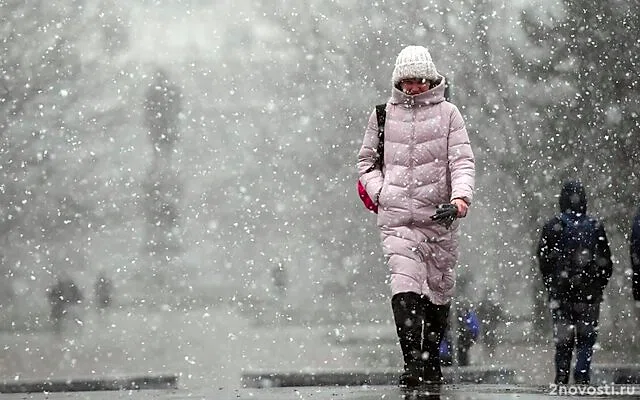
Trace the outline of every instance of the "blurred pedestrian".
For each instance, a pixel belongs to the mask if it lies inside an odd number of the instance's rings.
[[[481,335],[482,341],[491,358],[495,353],[496,347],[499,341],[499,339],[497,331],[498,327],[504,320],[505,315],[497,300],[495,291],[491,291],[480,303],[477,310],[481,326]]]
[[[284,298],[287,290],[288,280],[287,272],[284,265],[282,261],[278,261],[271,271],[273,284],[276,292],[280,299]]]
[[[47,293],[51,309],[50,320],[56,333],[61,333],[63,328],[63,324],[66,319],[74,317],[70,313],[71,308],[81,303],[83,299],[82,293],[71,277],[63,272],[52,287],[48,288]]]
[[[447,325],[440,346],[440,356],[442,364],[446,366],[453,365],[453,353],[455,350],[458,366],[466,366],[470,365],[470,352],[472,347],[477,341],[479,337],[481,327],[477,312],[474,308],[471,303],[465,300],[455,301],[456,306],[455,319],[453,323]],[[455,332],[455,343],[452,332]]]
[[[573,376],[575,384],[589,384],[593,347],[596,342],[600,308],[604,290],[612,273],[612,261],[608,240],[603,225],[587,214],[587,199],[585,189],[579,181],[566,181],[563,186],[559,197],[560,214],[552,218],[544,225],[539,242],[537,254],[544,283],[549,295],[549,304],[552,316],[555,347],[556,384],[568,384],[573,348],[577,347],[576,362]]]
[[[473,195],[475,168],[474,157],[461,113],[456,106],[444,99],[445,79],[438,73],[428,50],[421,46],[408,46],[398,54],[392,76],[391,98],[386,102],[382,162],[378,164],[378,120],[376,111],[371,113],[358,157],[359,181],[378,208],[377,223],[381,231],[382,249],[390,271],[391,304],[404,362],[404,371],[399,380],[400,386],[415,386],[421,383],[439,383],[443,382],[439,354],[439,347],[446,325],[455,284],[455,268],[458,256],[458,218],[466,216]],[[433,215],[446,216],[442,221],[432,220]]]
[[[468,366],[470,363],[470,352],[472,347],[478,340],[480,333],[480,323],[477,312],[471,303],[464,301],[460,301],[457,308],[457,330],[457,342],[456,346],[458,366]]]
[[[113,284],[112,280],[108,278],[104,272],[101,272],[96,279],[94,286],[95,304],[98,310],[102,311],[111,306],[112,302],[113,290]]]

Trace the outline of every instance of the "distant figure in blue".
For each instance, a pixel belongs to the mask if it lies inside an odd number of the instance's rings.
[[[612,264],[610,248],[603,225],[587,214],[587,199],[584,187],[579,181],[568,181],[563,184],[559,200],[560,214],[550,219],[543,227],[537,250],[540,271],[549,296],[549,305],[552,316],[555,347],[556,384],[568,384],[573,348],[577,348],[574,376],[574,384],[589,384],[593,347],[596,342],[600,308],[604,290],[612,273]]]
[[[458,301],[456,309],[456,326],[457,342],[455,346],[457,361],[459,366],[466,366],[470,364],[470,360],[469,353],[472,345],[476,343],[480,333],[480,322],[476,311],[467,301]],[[453,364],[453,353],[454,347],[450,324],[448,324],[440,344],[440,354],[442,365],[449,366]]]
[[[632,286],[633,298],[635,302],[640,302],[640,206],[633,220],[630,244],[630,255],[633,274],[632,277]]]

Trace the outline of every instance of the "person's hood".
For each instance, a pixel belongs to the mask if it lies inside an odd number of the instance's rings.
[[[559,200],[560,212],[571,212],[585,214],[587,210],[587,201],[585,189],[581,182],[573,180],[571,181],[566,181],[563,186],[560,195]]]
[[[422,93],[415,95],[410,95],[403,92],[399,87],[393,86],[391,96],[389,103],[397,105],[409,105],[407,106],[419,105],[436,104],[445,100],[445,78],[439,74],[439,80],[436,86]]]

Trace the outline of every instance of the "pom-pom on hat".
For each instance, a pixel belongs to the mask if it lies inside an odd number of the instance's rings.
[[[398,55],[395,63],[395,67],[393,71],[392,78],[393,85],[397,86],[400,81],[411,78],[422,78],[431,81],[436,81],[439,75],[433,62],[429,52],[424,46],[407,46]]]

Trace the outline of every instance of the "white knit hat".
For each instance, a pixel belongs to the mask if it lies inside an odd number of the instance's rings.
[[[439,76],[430,54],[428,50],[422,46],[407,46],[401,51],[397,57],[394,70],[392,76],[392,81],[394,86],[404,79],[413,78],[422,78],[431,81],[436,81]]]

